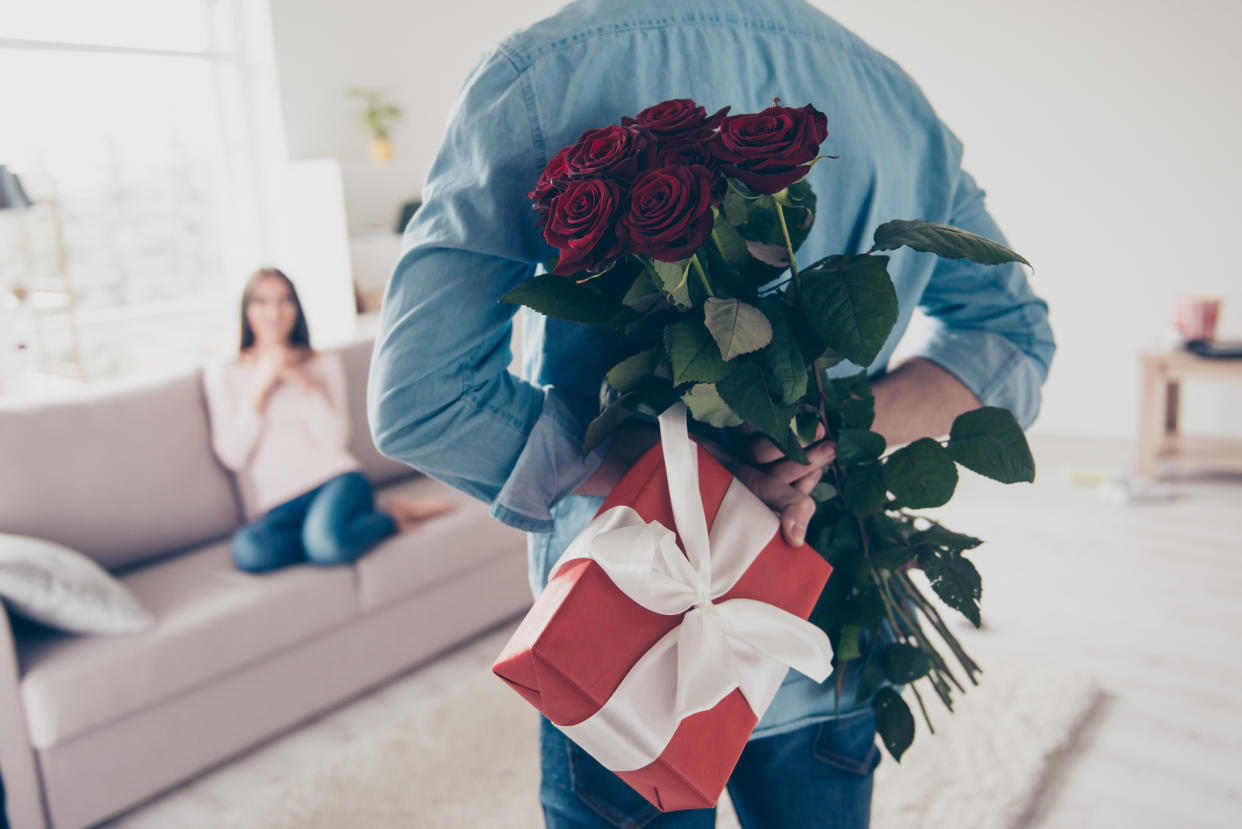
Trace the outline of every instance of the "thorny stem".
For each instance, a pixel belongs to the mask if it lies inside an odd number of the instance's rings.
[[[973,674],[982,672],[978,665],[965,653],[960,644],[948,629],[936,608],[924,597],[917,590],[907,577],[903,574],[898,576],[921,610],[928,618],[933,627],[953,652],[966,671],[969,680],[977,687],[978,683]]]

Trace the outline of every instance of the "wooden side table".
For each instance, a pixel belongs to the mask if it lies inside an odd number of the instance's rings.
[[[1142,380],[1138,469],[1139,477],[1155,480],[1157,461],[1168,458],[1177,458],[1204,469],[1231,471],[1242,471],[1242,439],[1181,434],[1178,429],[1181,380],[1192,376],[1242,382],[1242,360],[1203,358],[1181,349],[1165,352],[1149,352],[1142,355]]]

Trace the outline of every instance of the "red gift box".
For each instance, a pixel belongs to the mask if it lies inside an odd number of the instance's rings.
[[[492,670],[578,743],[583,721],[596,720],[639,660],[656,652],[689,613],[664,614],[645,607],[617,586],[598,560],[581,558],[559,561],[547,585],[495,662]],[[582,746],[663,812],[714,806],[763,711],[755,712],[754,696],[764,710],[788,668],[777,666],[748,698],[736,684],[711,707],[676,718],[674,731],[655,759],[639,768],[616,768],[589,745]],[[758,601],[806,620],[831,573],[831,566],[806,544],[793,548],[783,540],[775,514],[765,511],[776,530],[728,590],[710,599],[713,607],[704,608],[714,615],[729,600],[750,599],[732,606],[752,611]],[[658,522],[657,531],[674,531],[683,565],[688,548],[677,525],[666,465],[670,441],[669,423],[676,423],[684,437],[684,408],[677,404],[677,411],[661,415],[662,441],[644,454],[617,484],[596,515],[595,525],[614,508],[629,506],[643,522]],[[742,486],[707,450],[683,437],[686,463],[692,450],[697,456],[698,489],[707,526],[712,527],[729,488]],[[821,681],[828,673],[827,637],[806,623],[793,620],[807,629],[821,651],[812,661]],[[780,631],[768,634],[766,642],[793,638]],[[738,664],[753,667],[744,644]],[[613,720],[638,717],[624,709]]]

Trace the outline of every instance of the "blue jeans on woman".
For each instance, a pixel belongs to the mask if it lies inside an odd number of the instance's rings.
[[[391,516],[374,509],[371,485],[360,472],[350,471],[332,478],[312,489],[270,510],[262,517],[237,531],[232,540],[232,556],[238,567],[249,572],[261,572],[305,561],[321,565],[343,564],[355,560],[377,543],[398,530]]]

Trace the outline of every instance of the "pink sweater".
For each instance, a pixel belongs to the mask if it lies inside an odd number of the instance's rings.
[[[235,361],[210,364],[204,371],[204,385],[211,422],[213,448],[223,464],[235,473],[248,523],[255,520],[272,508],[291,499],[344,472],[361,468],[358,460],[347,450],[350,428],[343,361],[336,352],[320,352],[303,365],[318,382],[307,392],[296,381],[281,381],[270,394],[265,411],[261,414],[250,405],[259,390],[261,366],[256,362]]]

